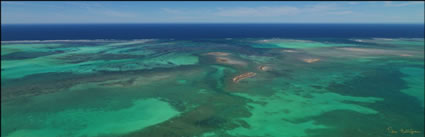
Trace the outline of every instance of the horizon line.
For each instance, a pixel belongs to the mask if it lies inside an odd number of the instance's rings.
[[[106,23],[96,22],[92,22],[90,23],[1,23],[1,25],[37,25],[62,24],[66,25],[77,24],[126,24],[422,24],[420,25],[425,24],[425,22],[136,22],[132,23],[128,22],[116,22]]]

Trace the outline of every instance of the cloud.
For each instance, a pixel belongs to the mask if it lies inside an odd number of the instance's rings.
[[[23,1],[19,2],[11,2],[9,1],[5,2],[3,1],[1,2],[2,6],[30,6],[36,7],[49,8],[64,8],[66,7],[50,4],[52,3],[42,2],[27,2]]]
[[[210,16],[233,17],[277,17],[282,16],[305,15],[321,16],[332,15],[343,15],[352,14],[354,11],[349,10],[337,3],[328,3],[324,4],[318,4],[301,7],[295,6],[272,6],[250,7],[244,7],[226,8],[204,9],[183,9],[185,10],[174,8],[161,8],[161,11],[168,14],[174,14],[174,16],[188,16],[186,17],[195,16],[199,16],[199,14],[203,14],[200,16]]]
[[[299,13],[300,11],[299,9],[295,7],[282,6],[280,7],[263,7],[247,8],[241,7],[243,8],[235,8],[229,9],[219,8],[215,15],[222,16],[273,16],[290,15],[294,15]]]
[[[131,12],[126,12],[122,10],[114,10],[110,8],[108,8],[101,3],[97,2],[67,2],[66,4],[78,7],[79,8],[84,9],[91,13],[99,15],[102,15],[114,17],[120,17],[129,18],[136,17],[138,14]]]
[[[337,5],[333,4],[317,4],[319,5],[308,6],[304,8],[303,9],[304,12],[311,13],[322,12],[333,11],[341,9],[342,8]]]
[[[339,11],[335,12],[329,12],[326,14],[339,15],[344,15],[351,14],[354,12],[352,11]]]
[[[407,2],[395,3],[391,1],[386,1],[384,5],[384,6],[389,7],[403,7],[413,5],[424,5],[424,1],[419,1],[411,2],[413,1]]]
[[[161,8],[162,11],[167,13],[174,14],[182,14],[187,13],[181,10],[168,8]]]
[[[110,10],[102,10],[104,11],[99,11],[97,12],[103,14],[107,16],[120,17],[130,18],[138,16],[136,15],[138,14],[125,12]]]
[[[23,2],[15,2],[5,1],[1,1],[1,5],[24,5],[27,3]]]
[[[349,5],[355,5],[359,4],[359,2],[348,2]]]
[[[316,4],[318,5],[314,5],[303,7],[292,7],[288,6],[272,7],[254,7],[224,8],[219,8],[219,10],[214,15],[221,16],[243,17],[251,17],[255,16],[260,17],[281,16],[296,15],[300,14],[321,15],[344,15],[353,13],[353,11],[349,11],[342,7],[336,4]]]

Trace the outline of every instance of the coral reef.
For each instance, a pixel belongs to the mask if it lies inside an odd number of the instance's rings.
[[[312,63],[320,61],[320,59],[316,58],[310,58],[306,59],[303,59],[304,62],[308,63]]]
[[[237,83],[241,80],[248,78],[253,77],[257,74],[253,72],[246,72],[248,73],[244,73],[235,77],[231,80],[233,80],[233,82]]]

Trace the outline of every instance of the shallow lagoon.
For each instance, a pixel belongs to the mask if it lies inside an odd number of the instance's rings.
[[[192,41],[161,39],[118,41],[114,40],[72,41],[48,41],[30,42],[16,41],[2,42],[1,47],[1,132],[1,136],[7,137],[72,136],[111,136],[200,137],[250,136],[257,137],[337,137],[424,136],[424,39],[385,39],[381,38],[359,39],[275,39],[207,39]],[[399,129],[407,129],[418,132],[402,133]]]

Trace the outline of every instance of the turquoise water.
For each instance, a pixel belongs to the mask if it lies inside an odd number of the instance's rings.
[[[103,40],[91,41],[40,41],[36,42],[2,41],[1,46],[1,137],[105,137],[118,136],[131,137],[135,136],[158,137],[349,137],[400,137],[405,136],[424,137],[424,39],[387,39],[381,38],[359,39],[207,39],[194,41],[159,39],[116,41]]]

